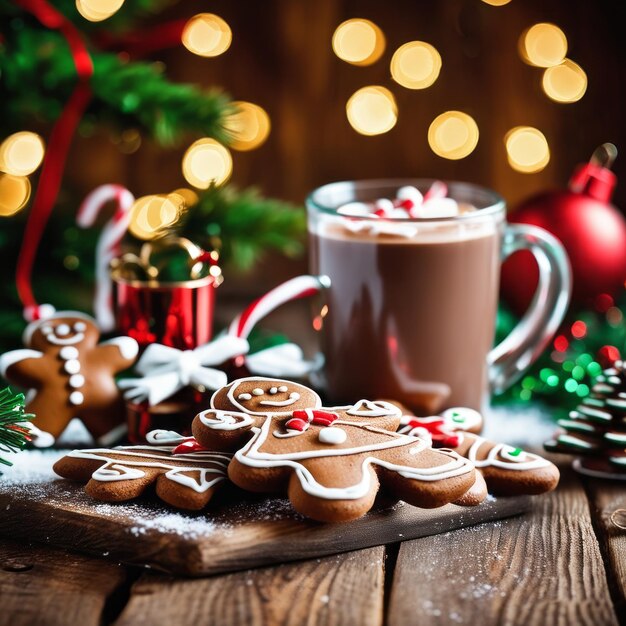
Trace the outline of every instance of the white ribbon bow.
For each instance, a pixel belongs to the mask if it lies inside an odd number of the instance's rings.
[[[170,397],[181,389],[190,385],[214,390],[227,385],[227,377],[224,372],[213,367],[240,355],[245,355],[250,348],[246,339],[225,335],[195,349],[184,351],[159,344],[151,344],[145,351],[135,368],[142,378],[130,378],[119,381],[119,387],[126,390],[124,398],[136,402],[148,401],[149,405],[154,405]]]
[[[252,374],[256,374],[269,376],[277,378],[287,378],[291,377],[302,378],[307,376],[319,366],[315,361],[309,361],[305,360],[301,348],[297,345],[293,343],[283,343],[246,356],[246,366]]]

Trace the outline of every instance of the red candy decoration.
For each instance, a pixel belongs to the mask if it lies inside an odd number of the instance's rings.
[[[411,428],[422,428],[426,430],[430,433],[432,441],[434,447],[445,447],[456,448],[460,443],[461,439],[460,435],[447,430],[446,425],[444,420],[421,421],[418,417],[409,421],[408,424]]]
[[[195,452],[209,450],[202,446],[193,438],[189,438],[182,443],[175,447],[172,453],[174,455],[191,453]]]
[[[311,423],[322,426],[329,426],[338,419],[338,415],[331,412],[319,410],[297,410],[292,413],[294,419],[299,419],[307,423]],[[292,421],[291,419],[287,424]]]
[[[285,424],[285,428],[291,430],[296,430],[302,432],[307,428],[308,424],[308,420],[294,417],[294,418],[288,420]]]

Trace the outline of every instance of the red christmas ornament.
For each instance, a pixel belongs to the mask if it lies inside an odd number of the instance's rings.
[[[588,305],[600,294],[616,295],[622,287],[626,278],[626,219],[610,202],[617,180],[615,175],[609,168],[617,154],[613,144],[604,144],[594,154],[590,162],[579,166],[570,180],[568,189],[541,193],[524,202],[509,214],[509,222],[536,225],[549,231],[561,241],[566,249],[571,263],[573,276],[573,289],[572,302],[579,305]],[[514,255],[502,266],[502,291],[506,300],[516,312],[521,313],[526,310],[535,291],[538,279],[538,270],[532,255],[525,250]]]

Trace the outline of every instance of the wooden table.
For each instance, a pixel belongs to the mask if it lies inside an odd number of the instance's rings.
[[[367,626],[421,624],[489,624],[552,625],[626,623],[626,532],[611,524],[610,515],[617,509],[626,507],[626,485],[583,479],[573,473],[562,458],[562,482],[556,492],[535,499],[533,510],[520,516],[434,536],[322,558],[201,579],[178,578],[39,545],[0,540],[0,624],[21,625],[166,625],[331,624]]]

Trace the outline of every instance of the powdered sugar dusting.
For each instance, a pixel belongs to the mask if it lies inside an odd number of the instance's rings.
[[[0,478],[0,486],[13,485],[25,485],[35,483],[48,483],[59,478],[51,469],[55,462],[68,452],[63,450],[41,449],[8,454],[3,454],[4,458],[14,464],[10,467],[2,468],[2,478]]]

